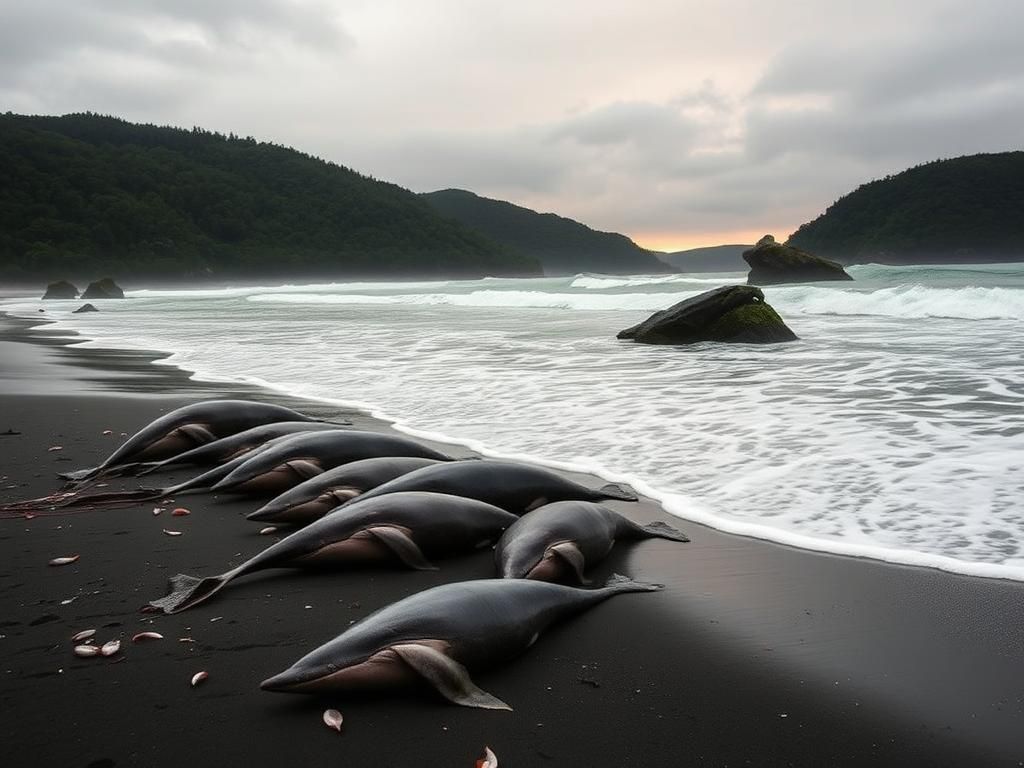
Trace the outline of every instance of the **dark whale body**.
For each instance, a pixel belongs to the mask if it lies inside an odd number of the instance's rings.
[[[546,505],[517,520],[503,535],[495,549],[495,560],[502,578],[520,578],[587,583],[583,571],[606,557],[618,539],[664,538],[684,542],[689,540],[684,534],[661,522],[641,526],[613,511],[595,503],[580,501],[564,501]]]
[[[606,485],[599,489],[588,488],[542,467],[512,462],[485,460],[469,460],[428,467],[411,472],[363,494],[359,499],[366,499],[398,491],[429,491],[464,496],[481,500],[520,515],[545,504],[557,501],[573,499],[595,501],[610,499],[636,502],[637,498],[632,491],[615,484]]]
[[[504,510],[475,500],[440,494],[414,492],[397,494],[357,503],[331,513],[277,542],[239,566],[219,576],[202,579],[182,574],[171,577],[171,592],[165,597],[152,601],[150,605],[167,613],[176,613],[203,602],[239,576],[271,568],[306,567],[340,567],[365,564],[400,564],[413,569],[434,570],[429,558],[447,557],[470,552],[491,544],[518,518]]]
[[[530,647],[550,624],[587,609],[618,593],[659,590],[661,586],[639,583],[615,575],[604,588],[587,590],[539,581],[493,579],[445,584],[413,595],[381,609],[353,625],[336,638],[307,654],[286,670],[264,681],[260,687],[269,691],[309,693],[384,687],[424,680],[448,700],[464,706],[491,709],[512,709],[503,701],[476,686],[468,672],[510,660]]]

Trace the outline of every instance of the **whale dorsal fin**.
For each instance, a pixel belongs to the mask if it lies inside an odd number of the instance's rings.
[[[465,667],[439,650],[424,644],[410,643],[391,646],[392,650],[410,667],[419,674],[447,699],[462,706],[511,711],[511,707],[493,695],[479,688],[471,679]]]
[[[365,532],[372,535],[376,540],[387,547],[406,565],[417,570],[438,570],[436,566],[429,562],[416,544],[406,532],[395,526],[375,526],[365,529]]]
[[[551,546],[547,550],[551,555],[560,557],[571,567],[580,583],[585,584],[590,583],[590,580],[584,577],[585,559],[579,547],[573,542],[569,541],[565,541]]]

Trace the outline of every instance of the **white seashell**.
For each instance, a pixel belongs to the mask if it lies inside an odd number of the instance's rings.
[[[488,745],[485,749],[485,752],[483,758],[479,759],[476,764],[477,768],[498,768],[498,762],[495,754]]]
[[[77,645],[73,650],[75,655],[83,658],[96,656],[100,654],[101,650],[95,646],[89,645]]]
[[[112,640],[104,644],[100,649],[101,654],[104,656],[111,656],[119,652],[121,645],[121,640]]]
[[[154,640],[163,639],[163,635],[152,631],[145,631],[136,634],[132,638],[132,642],[134,643],[145,640]]]
[[[269,526],[262,528],[259,532],[260,535],[268,535],[276,532],[277,528],[274,526]]]
[[[328,727],[340,732],[343,721],[343,716],[337,709],[329,709],[324,711],[323,716],[323,721]]]
[[[204,671],[200,671],[194,675],[191,679],[191,686],[194,687],[208,678],[208,672]]]
[[[96,634],[97,629],[88,629],[79,632],[74,635],[70,638],[72,642],[80,642],[88,639],[92,637]]]
[[[175,531],[166,529],[163,529],[163,533],[169,536],[180,536],[184,533],[180,531]]]
[[[81,557],[78,555],[59,557],[50,560],[48,565],[55,566],[62,566],[76,562]]]

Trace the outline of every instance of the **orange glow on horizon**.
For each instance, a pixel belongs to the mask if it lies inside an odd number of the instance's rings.
[[[632,234],[631,238],[639,245],[644,248],[668,253],[705,247],[730,244],[753,244],[766,234],[772,234],[779,242],[784,241],[796,227],[785,229],[768,230],[764,229],[740,231],[702,232],[649,232]]]

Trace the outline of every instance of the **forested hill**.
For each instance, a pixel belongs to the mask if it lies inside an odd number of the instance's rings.
[[[590,272],[614,274],[660,273],[677,271],[674,267],[658,259],[652,252],[642,248],[624,235],[596,231],[576,221],[550,213],[541,213],[506,202],[485,198],[465,190],[447,189],[423,195],[438,211],[480,232],[487,237],[512,249],[538,259],[547,275],[562,275]]]
[[[664,254],[661,258],[684,272],[707,272],[746,271],[750,268],[742,258],[742,253],[752,248],[752,245],[743,245],[729,244],[723,245],[697,248]]]
[[[382,276],[467,276],[540,274],[539,264],[441,216],[415,193],[282,146],[204,131],[142,125],[93,114],[36,117],[0,114],[0,275],[8,280],[28,277],[90,279],[102,276],[224,277],[377,275]]]
[[[837,201],[818,218],[800,227],[787,242],[817,255],[850,263],[876,262],[892,264],[946,262],[1024,261],[1024,151],[993,154],[982,154],[932,162],[862,186]]]

